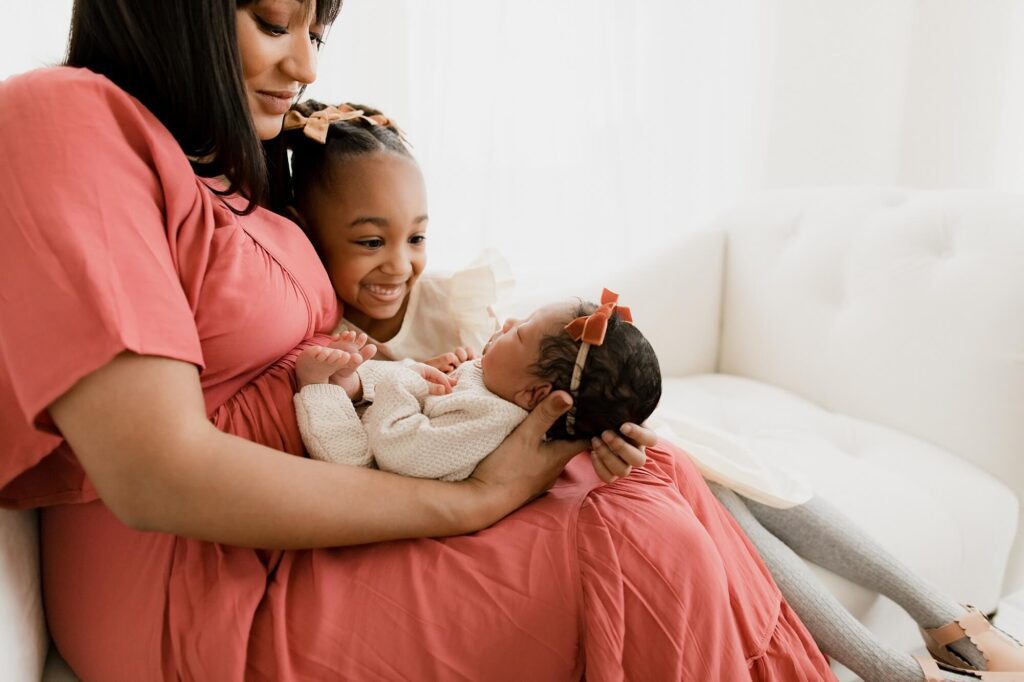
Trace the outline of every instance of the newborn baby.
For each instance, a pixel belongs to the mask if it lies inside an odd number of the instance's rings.
[[[548,438],[589,439],[626,422],[641,423],[653,412],[661,396],[661,375],[657,358],[646,338],[632,325],[629,310],[615,305],[618,296],[605,289],[601,306],[577,300],[548,304],[522,320],[508,319],[487,343],[480,359],[464,363],[448,375],[421,363],[373,361],[373,346],[362,347],[366,339],[345,335],[329,346],[307,348],[296,363],[300,389],[294,400],[303,441],[313,458],[339,463],[378,468],[409,476],[447,480],[463,480],[551,391],[564,390],[573,395],[573,407],[551,427]],[[353,401],[361,392],[362,403],[370,403],[360,416]]]

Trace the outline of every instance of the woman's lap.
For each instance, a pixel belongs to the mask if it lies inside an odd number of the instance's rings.
[[[781,597],[753,550],[712,496],[689,461],[671,448],[651,448],[648,466],[612,486],[600,486],[585,458],[576,458],[551,493],[483,532],[456,538],[396,542],[333,550],[261,553],[125,530],[102,508],[48,510],[43,526],[48,615],[55,638],[71,664],[105,679],[137,679],[175,670],[185,678],[248,679],[578,679],[585,666],[587,679],[737,679],[774,669],[773,658],[789,658],[798,670],[819,671],[824,663],[800,624],[780,620]],[[94,629],[102,627],[110,633],[97,643]]]

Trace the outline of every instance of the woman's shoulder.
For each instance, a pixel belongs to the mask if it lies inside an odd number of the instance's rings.
[[[60,97],[70,119],[84,112],[77,110],[78,105],[84,101],[134,101],[134,98],[106,77],[84,68],[60,66],[42,68],[13,76],[1,82],[4,103],[17,101],[30,107],[36,98]]]
[[[11,77],[0,82],[0,122],[6,130],[26,132],[42,131],[41,123],[54,135],[60,135],[62,130],[69,131],[87,129],[91,125],[115,126],[123,131],[138,128],[160,131],[168,143],[174,140],[160,122],[141,102],[103,75],[78,67],[57,66],[38,69]]]

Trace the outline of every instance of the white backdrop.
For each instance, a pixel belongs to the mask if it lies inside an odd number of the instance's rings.
[[[1015,0],[392,0],[348,0],[322,54],[320,80],[308,94],[327,101],[356,101],[376,105],[397,119],[413,141],[430,190],[432,267],[456,267],[488,245],[504,252],[520,276],[557,272],[567,276],[637,258],[698,227],[742,193],[765,187],[836,184],[1024,188],[1024,3]],[[0,78],[62,58],[71,0],[0,0],[5,20],[0,26]]]

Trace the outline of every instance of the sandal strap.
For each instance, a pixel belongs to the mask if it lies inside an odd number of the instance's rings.
[[[926,682],[944,682],[945,678],[941,670],[933,659],[929,657],[914,656],[926,678]]]
[[[966,614],[938,628],[924,630],[932,639],[935,643],[941,646],[946,646],[966,637],[974,641],[978,637],[991,630],[990,622],[976,607],[965,604]]]
[[[935,643],[941,646],[946,646],[966,637],[964,629],[956,619],[938,628],[930,629],[925,629],[925,632],[933,639]]]

